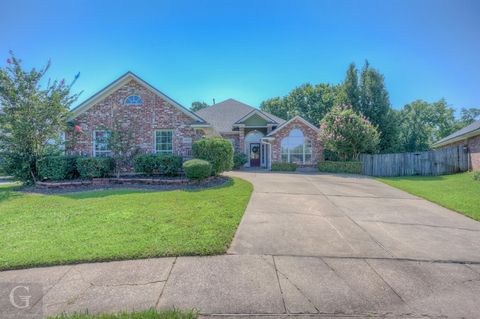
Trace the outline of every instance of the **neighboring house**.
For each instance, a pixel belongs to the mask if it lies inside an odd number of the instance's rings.
[[[470,168],[473,170],[480,170],[480,120],[471,124],[436,142],[433,146],[435,148],[441,148],[461,145],[462,146],[468,148],[470,159]]]
[[[224,101],[194,113],[173,100],[131,72],[128,72],[72,110],[73,114],[72,123],[81,128],[81,132],[72,139],[72,132],[67,133],[66,139],[71,142],[68,149],[69,153],[87,156],[108,156],[112,153],[107,142],[113,127],[129,128],[132,143],[139,153],[174,153],[186,158],[191,158],[191,148],[194,141],[206,136],[221,136],[231,141],[236,151],[244,153],[249,157],[246,166],[270,168],[272,162],[293,162],[303,165],[314,165],[322,158],[323,150],[318,138],[318,128],[298,116],[287,121],[232,99]]]

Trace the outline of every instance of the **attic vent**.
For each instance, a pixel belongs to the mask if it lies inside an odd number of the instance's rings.
[[[124,101],[124,105],[128,106],[131,105],[143,105],[143,101],[140,96],[136,95],[129,95]]]

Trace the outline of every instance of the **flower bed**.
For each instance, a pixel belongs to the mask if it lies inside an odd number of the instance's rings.
[[[75,180],[53,181],[49,182],[45,181],[38,181],[35,185],[41,188],[71,188],[85,186],[95,186],[114,185],[123,184],[146,185],[183,185],[198,184],[198,181],[192,180],[185,178],[155,178],[133,177],[121,177],[119,178],[98,178],[79,180]],[[209,177],[201,181],[203,182],[210,182],[215,177]]]

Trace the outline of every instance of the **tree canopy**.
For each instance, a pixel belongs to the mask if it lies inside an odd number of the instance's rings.
[[[78,76],[68,85],[65,80],[55,81],[43,80],[50,66],[50,61],[41,69],[25,70],[22,66],[22,61],[16,58],[14,54],[10,52],[11,56],[7,60],[7,66],[0,69],[0,105],[2,105],[2,112],[0,116],[0,155],[5,161],[5,167],[7,174],[11,174],[19,179],[27,182],[33,180],[37,177],[37,160],[52,151],[61,143],[61,135],[67,128],[67,121],[70,115],[69,108],[77,99],[79,95],[70,93],[70,89]]]
[[[194,101],[196,102],[192,102],[190,109],[191,111],[196,112],[202,109],[209,107],[210,105],[204,102]]]

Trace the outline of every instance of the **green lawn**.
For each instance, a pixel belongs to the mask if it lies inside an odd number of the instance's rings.
[[[480,221],[480,181],[473,180],[473,173],[469,172],[459,174],[429,177],[419,176],[404,177],[384,178],[379,178],[378,180],[385,183],[403,190],[436,203],[447,208],[454,210],[472,218]]]
[[[86,314],[82,314],[64,315],[53,317],[49,317],[49,319],[194,319],[198,317],[197,313],[192,311],[190,312],[184,312],[177,310],[166,311],[158,312],[154,309],[146,311],[129,313],[109,314],[92,315]]]
[[[122,189],[118,190],[93,191],[56,195],[27,194],[14,191],[14,185],[0,185],[0,270],[37,266],[85,262],[183,255],[207,255],[224,253],[231,241],[249,200],[253,188],[251,184],[238,178],[234,178],[224,186],[198,191],[189,191],[183,190],[160,192]]]

